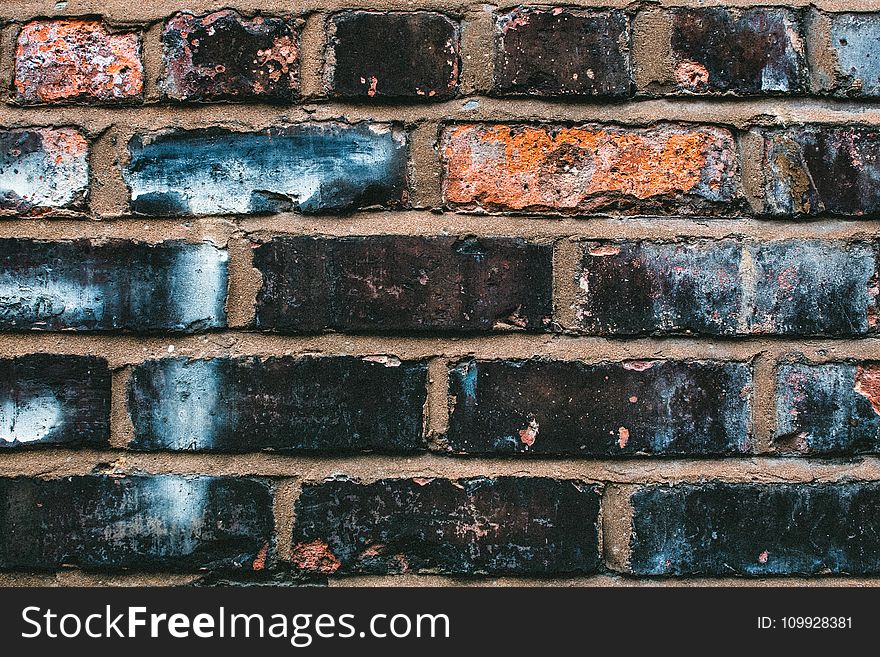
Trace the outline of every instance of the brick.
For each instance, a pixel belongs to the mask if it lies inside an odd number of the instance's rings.
[[[33,128],[0,131],[0,214],[39,215],[62,209],[75,210],[84,210],[89,184],[88,141],[78,130],[71,128]]]
[[[599,495],[594,488],[576,481],[523,477],[489,478],[453,480],[426,478],[383,480],[367,485],[344,479],[304,486],[295,508],[292,560],[294,567],[305,572],[327,574],[375,574],[425,571],[454,574],[492,574],[515,573],[525,575],[596,572],[600,566],[597,530]]]
[[[47,242],[22,239],[0,239],[0,330],[153,331],[196,331],[226,326],[225,304],[227,281],[227,252],[207,243],[193,244],[172,241],[155,245],[119,240],[96,242],[85,240]]]
[[[799,18],[792,10],[781,8],[752,8],[744,10],[733,10],[720,7],[680,9],[672,11],[672,25],[671,46],[675,81],[679,90],[694,93],[731,93],[740,94],[801,93],[806,90],[807,69]]]
[[[833,53],[832,78],[831,85],[835,95],[855,98],[880,96],[880,59],[877,55],[877,48],[880,43],[880,14],[856,13],[830,14],[831,27],[829,43]]]
[[[777,425],[773,444],[778,451],[824,455],[849,455],[857,453],[880,453],[880,366],[875,362],[858,363],[834,363],[816,364],[794,363],[780,365],[777,371],[776,384],[777,397],[776,406]]]
[[[662,124],[649,128],[630,128],[611,125],[585,125],[579,126],[504,124],[462,124],[446,126],[442,133],[443,183],[444,200],[448,205],[467,210],[581,213],[586,212],[673,212],[687,214],[733,211],[739,204],[735,139],[727,130],[711,127]]]
[[[423,11],[402,12],[349,11],[334,15],[331,20],[329,45],[328,84],[331,95],[339,97],[371,98],[375,100],[396,99],[440,100],[454,97],[458,88],[460,64],[458,24],[443,14]]]
[[[486,331],[494,329],[541,330],[549,325],[552,308],[552,246],[511,238],[375,236],[332,239],[303,237],[277,238],[255,249],[254,266],[263,276],[263,285],[257,296],[256,327],[284,332],[315,332],[327,329],[346,331]]]
[[[873,331],[876,325],[877,265],[875,250],[870,244],[812,240],[785,240],[743,244],[733,240],[698,240],[685,243],[636,242],[632,243],[586,242],[578,281],[579,291],[575,306],[580,329],[598,335],[630,335],[684,333],[714,335],[778,334],[783,335],[862,335]]]
[[[577,362],[531,360],[522,361],[468,360],[457,365],[450,373],[450,423],[446,438],[451,451],[470,454],[516,453],[538,455],[577,455],[591,457],[644,454],[669,455],[718,455],[748,453],[751,449],[750,427],[751,373],[748,365],[741,363],[654,361],[634,361],[593,365]]]
[[[403,362],[388,356],[365,357],[288,357],[193,360],[171,358],[149,361],[135,368],[128,392],[134,433],[130,448],[240,452],[262,450],[289,451],[354,451],[407,452],[426,448],[423,436],[423,410],[426,394],[426,365],[421,362]]]
[[[880,534],[876,531],[880,514],[880,485],[875,483],[778,485],[718,484],[654,486],[638,490],[631,498],[634,511],[631,547],[631,568],[634,573],[645,575],[799,575],[833,573],[866,574],[880,572]]]
[[[298,90],[298,61],[297,35],[291,19],[258,16],[246,19],[230,9],[199,16],[184,12],[177,14],[166,22],[162,35],[165,75],[162,87],[167,98],[186,101],[254,100],[276,102],[290,102]]]
[[[92,569],[136,568],[142,570],[185,571],[260,567],[260,555],[264,559],[270,544],[273,526],[271,495],[263,484],[247,479],[212,477],[165,476],[85,476],[51,480],[27,478],[1,478],[0,486],[0,569],[55,569],[67,564]]]
[[[765,133],[763,169],[766,173],[765,191],[766,199],[765,212],[771,215],[799,216],[834,215],[848,216],[877,215],[880,211],[880,186],[876,182],[880,177],[880,131],[865,126],[838,126],[806,125],[777,130],[770,130]]]
[[[0,449],[53,445],[63,445],[67,447],[108,447],[109,435],[111,377],[107,362],[103,359],[89,356],[71,356],[56,354],[33,354],[19,357],[0,359]]]
[[[630,32],[626,14],[621,11],[589,11],[561,8],[549,9],[519,7],[496,18],[495,71],[495,91],[500,94],[527,94],[544,96],[582,95],[586,96],[625,97],[631,94]]]
[[[111,32],[99,21],[71,19],[63,20],[34,21],[23,26],[18,37],[15,58],[14,88],[16,101],[23,104],[38,104],[82,101],[104,103],[140,101],[143,92],[144,76],[139,35],[133,32]]]
[[[386,124],[325,122],[299,124],[284,128],[271,128],[251,133],[212,129],[166,132],[134,137],[129,144],[131,160],[124,173],[131,195],[131,210],[139,215],[268,214],[293,210],[309,213],[328,212],[374,206],[398,207],[405,202],[407,191],[406,136],[401,130]]]

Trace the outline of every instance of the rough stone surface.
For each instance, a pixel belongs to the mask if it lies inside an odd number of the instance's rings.
[[[682,214],[730,212],[738,207],[736,148],[733,137],[727,130],[711,127],[662,124],[649,128],[629,128],[612,125],[563,126],[510,124],[463,124],[446,126],[440,140],[444,171],[443,190],[445,203],[457,208],[486,211],[631,212],[676,212]]]
[[[121,240],[111,240],[101,243],[85,240],[46,242],[21,239],[0,239],[0,330],[155,331],[194,331],[222,327],[226,325],[225,304],[227,281],[227,253],[207,243],[193,244],[166,242],[155,246]]]
[[[455,95],[458,87],[460,64],[458,24],[445,15],[434,12],[399,12],[349,11],[334,15],[330,29],[328,81],[331,95],[378,100],[401,98],[428,100],[446,99]]]
[[[494,329],[540,330],[548,327],[552,310],[552,247],[509,238],[482,238],[379,236],[344,238],[277,238],[255,249],[254,266],[262,273],[263,285],[257,297],[256,323],[259,328],[284,332],[313,332],[328,329],[349,331],[483,331]]]
[[[836,57],[836,65],[834,91],[836,95],[850,97],[880,97],[880,14],[862,14],[846,13],[831,15],[830,45]]]
[[[671,45],[674,64],[674,77],[679,90],[695,93],[734,93],[738,94],[799,93],[806,90],[806,64],[799,20],[792,10],[781,8],[754,8],[741,11],[717,7],[695,9],[678,9],[673,11]]]
[[[750,427],[751,373],[748,365],[737,363],[653,361],[629,361],[622,363],[590,365],[579,362],[531,360],[524,361],[470,360],[458,364],[450,373],[450,398],[451,416],[447,440],[451,451],[471,454],[516,453],[539,455],[579,455],[588,457],[645,454],[670,455],[716,455],[746,453],[751,450]]]
[[[252,568],[260,552],[268,550],[273,526],[271,498],[266,486],[253,480],[213,477],[165,476],[87,476],[50,480],[27,478],[2,478],[0,485],[0,568],[55,569],[67,564],[90,569],[136,568],[142,570],[180,571]]]
[[[107,447],[109,435],[111,376],[105,359],[88,356],[72,356],[53,354],[32,354],[15,358],[0,359],[0,449],[52,445],[100,447]]]
[[[631,562],[633,572],[646,575],[770,575],[836,573],[868,574],[880,572],[880,534],[876,531],[880,514],[880,485],[875,483],[778,485],[717,484],[654,486],[639,490],[631,497],[634,510]]]
[[[16,46],[14,87],[16,101],[25,104],[34,104],[68,102],[120,102],[140,100],[143,90],[144,76],[139,35],[132,32],[111,32],[99,21],[71,19],[65,20],[35,21],[27,24],[20,31]]]
[[[774,445],[781,452],[833,455],[880,452],[880,365],[874,361],[865,363],[781,364],[777,370],[776,389],[777,394],[776,411],[777,424]]]
[[[324,122],[301,124],[249,133],[212,129],[170,132],[134,137],[129,145],[131,161],[124,173],[131,192],[131,208],[136,213],[150,215],[264,214],[293,210],[310,213],[327,212],[374,206],[400,206],[406,199],[407,180],[406,137],[402,131],[385,124]]]
[[[766,172],[766,213],[773,215],[801,216],[832,215],[846,216],[877,215],[880,211],[880,130],[862,126],[840,126],[806,125],[765,132],[765,139],[763,168]]]
[[[626,14],[621,11],[598,12],[559,8],[547,9],[520,7],[496,19],[495,92],[502,94],[528,94],[544,96],[573,95],[623,97],[630,95],[632,83],[629,43],[629,26]]]
[[[78,130],[71,128],[35,128],[0,131],[0,214],[38,215],[61,209],[80,210],[84,208],[89,184],[88,141]]]
[[[366,485],[344,479],[305,486],[296,504],[293,537],[293,566],[310,573],[390,573],[427,571],[452,574],[517,573],[530,575],[595,572],[599,567],[597,526],[600,497],[594,488],[574,481],[521,477],[452,480],[427,478],[383,480]]]
[[[402,362],[388,355],[362,358],[348,357],[257,358],[198,360],[171,358],[149,361],[134,369],[129,389],[129,406],[135,431],[130,448],[242,452],[260,450],[295,451],[316,450],[339,452],[362,450],[397,452],[424,449],[423,414],[426,392],[426,364],[417,362]]]
[[[189,101],[250,100],[290,102],[298,89],[298,62],[297,38],[292,19],[257,16],[253,18],[244,18],[235,11],[224,10],[201,16],[181,12],[168,20],[163,32],[165,75],[163,86],[166,96],[172,99]]]

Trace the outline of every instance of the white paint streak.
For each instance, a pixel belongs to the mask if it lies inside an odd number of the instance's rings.
[[[46,390],[37,396],[32,396],[24,401],[18,401],[9,396],[0,397],[0,440],[10,443],[16,442],[25,443],[40,441],[47,438],[61,423],[63,419],[61,403],[51,391]]]
[[[178,450],[199,450],[213,447],[219,423],[223,421],[223,411],[220,407],[219,393],[222,383],[219,376],[216,361],[172,359],[164,362],[165,391],[173,391],[153,411],[151,419],[153,434],[159,437],[164,448]]]
[[[216,325],[218,319],[224,317],[224,306],[227,288],[226,265],[228,258],[228,252],[217,249],[212,244],[202,244],[179,251],[175,259],[173,268],[170,274],[170,303],[174,309],[172,314],[183,327],[199,322],[210,321],[212,325]]]

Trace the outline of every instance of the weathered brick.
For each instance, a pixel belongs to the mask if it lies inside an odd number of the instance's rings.
[[[671,48],[674,68],[674,75],[678,89],[693,93],[733,93],[740,94],[799,93],[805,91],[807,69],[799,19],[790,9],[761,7],[740,10],[717,7],[696,9],[677,9],[672,12]]]
[[[631,547],[631,566],[634,573],[649,575],[764,575],[842,573],[864,574],[880,572],[880,533],[876,530],[880,515],[880,485],[875,483],[779,485],[717,484],[654,486],[638,490],[631,498],[634,511]]]
[[[104,359],[87,356],[71,356],[55,354],[34,354],[14,358],[0,359],[0,449],[60,444],[71,447],[104,447],[108,446],[109,432],[111,377],[107,363]]]
[[[383,480],[367,485],[341,479],[304,487],[295,507],[292,560],[295,567],[311,573],[390,573],[427,571],[452,574],[513,573],[530,575],[594,572],[600,567],[597,530],[599,495],[595,489],[580,482],[540,478],[506,477],[453,480],[426,478]]]
[[[587,242],[584,246],[582,267],[578,280],[579,295],[577,306],[579,325],[589,333],[629,335],[664,332],[730,335],[738,332],[743,293],[740,273],[741,245],[731,240],[708,241],[702,240],[688,243],[659,243],[651,242],[621,243]]]
[[[621,11],[587,11],[564,8],[547,9],[528,7],[520,7],[496,18],[495,92],[503,94],[614,96],[628,96],[631,92],[630,36],[627,15]]]
[[[874,361],[861,363],[791,364],[780,365],[777,372],[776,387],[777,394],[776,409],[777,424],[774,445],[779,451],[829,455],[863,453],[877,453],[880,449],[880,365]]]
[[[423,410],[426,394],[426,364],[419,362],[402,362],[391,356],[367,357],[293,357],[196,360],[169,358],[145,362],[134,370],[129,389],[129,407],[134,427],[134,438],[129,447],[149,450],[162,449],[241,452],[259,450],[296,451],[311,450],[400,452],[424,449]]]
[[[454,96],[457,90],[460,65],[458,24],[443,14],[423,11],[409,12],[348,11],[334,15],[330,25],[328,84],[331,96],[371,98],[375,100],[400,98],[440,100]]]
[[[246,19],[231,9],[198,16],[188,13],[179,13],[167,21],[162,34],[165,70],[163,89],[168,98],[189,101],[250,100],[290,102],[298,89],[298,61],[297,38],[293,22],[289,19],[258,16]]]
[[[176,571],[207,569],[259,568],[270,545],[273,523],[271,495],[264,484],[247,479],[208,477],[164,476],[88,476],[49,480],[26,478],[0,478],[0,569],[54,569],[66,564],[95,569],[137,568]]]
[[[313,332],[328,329],[351,331],[485,331],[493,328],[539,330],[548,326],[552,309],[552,246],[511,238],[375,236],[332,239],[303,237],[278,238],[255,249],[254,266],[262,273],[263,285],[257,297],[256,323],[259,328],[287,332]]]
[[[85,240],[46,242],[22,239],[0,239],[0,330],[157,331],[195,331],[225,326],[226,272],[227,253],[207,243],[193,244],[172,241],[155,245],[119,240],[96,242]]]
[[[401,130],[386,124],[325,122],[299,124],[284,128],[270,128],[253,134],[216,129],[176,131],[134,137],[129,144],[131,160],[124,172],[131,194],[131,207],[134,212],[147,215],[264,214],[295,210],[312,213],[327,212],[373,206],[399,206],[406,200],[407,188],[406,136]]]
[[[579,326],[588,333],[607,335],[682,333],[718,335],[761,334],[818,335],[857,335],[871,332],[876,325],[877,265],[875,250],[871,244],[812,240],[781,240],[754,244],[728,240],[698,240],[686,243],[639,242],[635,243],[586,242],[578,280],[579,293],[576,305]]]
[[[718,455],[751,451],[750,426],[751,373],[749,366],[743,363],[644,361],[591,365],[578,362],[532,360],[522,361],[466,361],[456,366],[450,373],[450,420],[447,440],[451,451],[473,454],[496,453],[520,453],[543,455],[611,456],[641,454],[676,455]]]
[[[830,85],[835,95],[850,97],[880,97],[880,57],[876,54],[880,43],[880,14],[854,13],[844,13],[830,15],[831,29],[829,43],[836,61],[832,65]]]
[[[765,132],[764,159],[766,203],[765,210],[770,215],[878,215],[880,208],[880,130],[862,126],[841,126],[805,125]]]
[[[35,104],[83,101],[88,102],[119,102],[140,100],[143,91],[144,77],[139,36],[132,32],[111,32],[99,21],[71,19],[63,20],[34,21],[23,26],[18,36],[15,60],[14,88],[16,100],[24,104]]]
[[[0,214],[40,215],[59,209],[79,210],[84,208],[89,186],[88,141],[78,130],[71,128],[33,128],[0,131]]]
[[[740,206],[735,142],[729,131],[713,127],[662,124],[649,128],[632,128],[609,125],[562,126],[507,124],[463,124],[447,126],[443,131],[441,149],[444,170],[443,191],[446,203],[457,208],[487,211],[630,212],[676,212],[682,214],[728,212]]]

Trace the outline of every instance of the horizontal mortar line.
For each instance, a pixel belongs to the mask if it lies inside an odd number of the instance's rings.
[[[192,105],[166,103],[120,106],[63,105],[59,106],[20,106],[8,103],[0,104],[0,126],[45,125],[78,125],[95,134],[114,124],[133,131],[218,126],[247,130],[304,121],[342,119],[352,121],[401,122],[411,124],[422,122],[471,121],[607,122],[640,125],[668,121],[683,121],[745,128],[754,125],[784,125],[803,122],[880,124],[880,103],[820,98],[779,97],[763,98],[653,98],[614,103],[604,101],[578,102],[529,98],[503,98],[475,95],[432,104],[368,104],[308,99],[300,104],[283,105],[231,104],[227,103]]]
[[[34,451],[16,451],[0,455],[0,477],[29,476],[47,478],[94,474],[195,475],[294,478],[302,482],[317,482],[342,475],[366,482],[387,478],[433,477],[455,478],[515,476],[531,476],[578,480],[589,483],[612,483],[644,485],[717,481],[761,484],[872,481],[880,480],[880,456],[866,456],[851,460],[809,459],[802,457],[770,457],[766,456],[701,459],[630,458],[617,461],[567,458],[546,459],[484,458],[453,456],[428,453],[395,456],[385,455],[326,456],[285,455],[263,452],[243,454],[171,453],[165,452],[153,453],[122,450],[66,450],[54,448]]]
[[[173,586],[186,586],[204,577],[206,573],[194,574],[142,572],[132,573],[108,573],[86,572],[71,568],[53,572],[34,572],[18,571],[0,572],[0,587],[52,587],[97,586],[123,587],[140,586],[162,587]]]
[[[880,358],[880,337],[826,339],[781,337],[750,337],[721,340],[715,337],[665,337],[617,338],[552,334],[496,333],[487,335],[439,336],[363,335],[335,333],[315,335],[282,335],[244,331],[229,331],[192,335],[85,334],[68,332],[0,333],[0,356],[7,357],[38,353],[104,356],[112,367],[135,365],[149,359],[169,357],[211,358],[215,357],[305,355],[348,355],[355,356],[388,355],[408,360],[444,357],[454,360],[470,357],[489,359],[522,359],[537,357],[598,363],[625,360],[686,359],[748,361],[760,353],[775,359],[788,357],[816,362]]]
[[[337,0],[229,0],[220,5],[214,0],[188,0],[184,9],[200,12],[212,11],[221,7],[268,14],[295,15],[316,11],[334,11],[346,9],[400,10],[428,9],[445,11],[455,14],[462,14],[469,9],[480,8],[484,4],[451,0],[421,0],[415,8],[410,0],[383,0],[380,4]],[[56,16],[99,15],[127,24],[139,21],[155,21],[181,10],[182,6],[179,0],[157,0],[141,3],[127,3],[116,0],[79,0],[65,9],[51,11]],[[855,7],[851,1],[834,0],[768,0],[762,6],[806,7],[812,4],[821,9],[831,11],[867,11],[880,9],[878,0],[864,0]],[[10,19],[26,20],[35,16],[45,16],[52,5],[44,0],[5,0],[4,15]],[[645,4],[645,8],[693,7],[700,8],[713,5],[737,7],[750,7],[755,5],[754,0],[662,0],[656,3]],[[568,0],[565,5],[593,8],[600,7],[631,8],[633,4],[630,0],[605,0],[599,4],[594,0]],[[523,4],[517,1],[499,2],[499,9],[504,10]]]
[[[483,237],[517,237],[541,240],[568,239],[621,240],[731,239],[756,240],[808,239],[871,240],[880,238],[880,220],[854,220],[832,219],[806,221],[761,219],[744,217],[694,218],[656,215],[644,216],[611,216],[497,215],[415,209],[363,211],[336,215],[307,215],[291,212],[268,216],[210,216],[163,218],[125,216],[95,219],[0,218],[0,238],[55,239],[128,239],[154,243],[167,240],[210,241],[221,246],[233,235],[242,233],[254,241],[266,241],[274,237],[295,236],[318,236],[339,237],[385,235],[411,236],[472,235]]]

